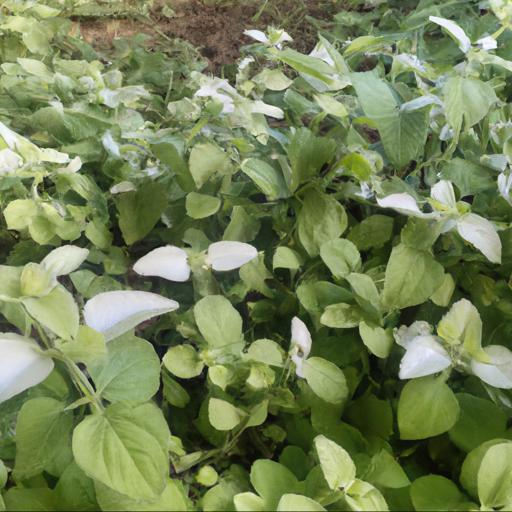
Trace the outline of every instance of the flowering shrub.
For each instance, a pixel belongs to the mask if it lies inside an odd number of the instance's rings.
[[[138,38],[117,41],[111,53],[101,54],[74,34],[61,2],[4,1],[0,15],[0,199],[2,207],[0,285],[0,510],[505,510],[512,507],[512,445],[509,425],[512,412],[512,293],[511,126],[508,100],[512,67],[511,13],[509,2],[366,2],[373,9],[339,13],[309,55],[294,51],[292,38],[282,29],[246,30],[251,41],[232,76],[219,78],[204,73],[204,64],[186,49],[145,49]]]

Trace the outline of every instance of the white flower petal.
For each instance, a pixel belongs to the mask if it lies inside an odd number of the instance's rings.
[[[0,403],[45,380],[54,368],[54,364],[51,358],[47,357],[38,351],[38,347],[34,340],[12,333],[0,333]]]
[[[97,294],[85,304],[84,311],[85,323],[90,327],[104,334],[106,341],[111,340],[133,328],[140,323],[154,317],[177,309],[180,305],[175,301],[153,293],[140,291],[112,291]]]
[[[498,177],[497,183],[500,194],[511,206],[512,204],[512,199],[510,195],[510,190],[512,187],[512,173],[506,173],[502,172]]]
[[[478,376],[481,380],[494,387],[506,389],[512,389],[512,352],[506,347],[498,345],[491,345],[484,348],[484,351],[490,356],[492,363],[488,364],[473,360],[471,362],[471,367],[474,374]]]
[[[55,276],[67,275],[77,269],[85,260],[89,254],[89,250],[72,245],[66,245],[55,249],[52,251],[42,260],[41,265],[43,266]]]
[[[134,271],[140,275],[145,276],[154,276],[161,277],[168,280],[178,282],[184,282],[189,279],[191,270],[188,261],[187,253],[183,249],[173,246],[168,246],[157,248],[145,255],[136,262],[133,267]]]
[[[456,204],[456,200],[452,183],[446,180],[442,180],[437,183],[431,188],[431,197],[435,200],[451,208],[455,208]]]
[[[450,20],[440,17],[434,16],[430,16],[428,21],[435,23],[443,28],[457,41],[458,45],[462,52],[467,53],[471,47],[471,41],[465,33],[463,29],[456,23]]]
[[[16,171],[19,167],[23,165],[23,159],[16,153],[8,148],[6,148],[0,151],[0,174],[5,174],[10,173]]]
[[[295,347],[300,348],[304,358],[308,357],[311,350],[312,340],[311,335],[307,327],[303,321],[297,317],[293,317],[291,324],[291,348],[292,352]]]
[[[209,246],[207,256],[207,261],[215,271],[227,271],[239,268],[253,259],[257,257],[258,253],[256,248],[249,244],[236,241],[221,241],[212,244]]]
[[[297,354],[291,356],[291,359],[295,365],[296,369],[296,375],[299,377],[304,378],[303,367],[303,365],[305,358]]]
[[[245,30],[243,34],[265,44],[269,43],[269,40],[265,33],[259,30],[256,30],[253,29],[249,30]]]
[[[423,336],[429,336],[432,332],[432,326],[428,322],[424,321],[416,321],[409,326],[402,325],[394,334],[395,340],[399,345],[406,349],[407,349],[412,341],[418,337]]]
[[[478,215],[469,213],[462,216],[457,222],[457,228],[458,232],[463,239],[469,242],[485,255],[488,260],[494,263],[501,263],[501,258],[502,244],[494,226],[490,221]]]
[[[477,40],[476,45],[480,48],[485,51],[497,49],[497,41],[491,36],[487,36]]]
[[[418,336],[410,343],[404,356],[400,364],[399,379],[410,379],[430,375],[443,370],[451,365],[451,359],[448,353],[440,344],[434,336]]]
[[[378,205],[383,208],[390,208],[395,210],[402,214],[420,217],[426,216],[426,214],[422,213],[414,197],[406,193],[395,193],[397,194],[392,194],[385,197],[376,199]]]
[[[284,114],[283,110],[278,107],[273,106],[265,103],[258,100],[251,103],[251,113],[259,113],[277,119],[284,119]]]

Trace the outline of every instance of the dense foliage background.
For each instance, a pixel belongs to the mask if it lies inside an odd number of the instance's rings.
[[[512,195],[512,129],[509,100],[512,68],[512,4],[506,0],[352,1],[322,19],[304,18],[318,33],[317,45],[306,50],[278,19],[264,32],[247,25],[238,63],[207,71],[204,59],[190,44],[172,40],[157,27],[150,45],[143,35],[114,39],[112,47],[99,50],[80,36],[80,17],[90,13],[91,2],[5,0],[0,9],[0,249],[0,471],[0,510],[500,510],[512,509],[512,344]],[[144,3],[102,3],[105,14],[133,12],[149,31]],[[262,2],[254,23],[273,2]],[[173,17],[172,8],[159,5],[161,15]]]

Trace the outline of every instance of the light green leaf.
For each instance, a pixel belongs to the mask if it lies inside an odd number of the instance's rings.
[[[390,331],[377,326],[372,326],[362,321],[359,325],[359,333],[363,342],[370,351],[373,354],[381,358],[387,358],[393,345],[393,337]]]
[[[367,217],[353,227],[349,233],[347,238],[360,250],[365,250],[382,247],[385,243],[389,241],[392,235],[393,227],[393,218],[382,215],[374,215]]]
[[[325,194],[317,190],[309,190],[304,197],[302,208],[298,217],[298,235],[301,243],[311,257],[318,255],[320,251],[320,247],[326,242],[339,238],[345,230],[348,222],[346,213],[342,205],[335,200],[332,196]]]
[[[491,106],[498,101],[496,95],[492,86],[480,80],[473,78],[458,76],[454,76],[449,78],[444,87],[444,96],[446,116],[449,123],[456,133],[460,132],[464,124],[464,128],[468,129],[483,119],[488,112]]]
[[[297,494],[288,493],[283,495],[280,500],[277,507],[277,512],[294,512],[299,510],[302,511],[312,512],[317,511],[325,511],[326,509],[317,502],[308,497]]]
[[[423,149],[426,140],[429,122],[429,117],[427,109],[410,112],[400,111],[396,95],[387,82],[377,77],[374,72],[351,73],[351,79],[359,100],[366,115],[376,123],[387,155],[392,164],[399,168],[403,167],[413,159],[417,157]]]
[[[210,398],[208,405],[208,417],[211,425],[216,429],[222,431],[229,431],[236,427],[243,420],[243,415],[241,411],[227,401],[214,398]]]
[[[292,270],[298,270],[303,264],[303,259],[300,254],[295,251],[294,250],[284,246],[279,246],[276,250],[273,257],[273,268],[286,268]]]
[[[290,193],[281,171],[276,169],[265,161],[254,158],[250,158],[243,161],[241,165],[241,169],[255,184],[267,198],[270,202],[282,198],[290,197]]]
[[[206,218],[216,213],[219,209],[221,205],[221,200],[217,197],[207,195],[194,192],[190,192],[187,196],[185,205],[188,216],[194,219],[201,219]]]
[[[337,404],[342,403],[348,396],[349,391],[343,371],[337,366],[331,362],[319,357],[311,357],[303,363],[303,371],[305,379],[315,394],[323,400],[330,403]]]
[[[38,298],[24,298],[22,302],[28,313],[34,318],[61,338],[68,339],[74,338],[78,334],[79,320],[79,314],[77,305],[73,297],[62,285],[58,284],[48,295]]]
[[[213,295],[202,298],[194,307],[194,316],[198,327],[202,335],[210,346],[217,349],[224,348],[234,351],[241,348],[242,336],[242,318],[238,312],[225,297],[218,295]]]
[[[165,192],[165,187],[158,183],[154,182],[148,182],[140,187],[137,191],[131,191],[120,194],[116,201],[117,208],[119,212],[119,225],[124,239],[127,245],[131,245],[145,237],[153,228],[158,221],[167,204],[167,198]]]
[[[160,410],[154,405],[149,403],[136,406],[119,403],[109,406],[103,413],[87,416],[75,429],[73,435],[73,452],[76,462],[87,475],[117,492],[137,500],[147,500],[156,499],[164,490],[168,474],[168,444],[170,435],[167,424]]]
[[[444,276],[444,269],[428,252],[415,249],[401,244],[393,248],[386,270],[383,294],[383,302],[388,309],[401,309],[423,303],[441,286]]]
[[[461,510],[460,505],[465,502],[464,496],[454,483],[445,477],[438,475],[429,475],[418,478],[412,483],[410,491],[412,502],[416,510],[442,511],[453,510]]]
[[[64,411],[65,405],[59,401],[52,398],[41,397],[32,399],[24,403],[17,417],[16,430],[16,458],[14,472],[16,479],[25,480],[33,477],[45,471],[53,473],[52,469],[59,459],[71,462],[72,457],[71,450],[71,434],[73,423],[73,413]]]
[[[229,170],[230,164],[229,156],[217,145],[210,143],[199,143],[192,148],[189,159],[189,168],[197,188],[201,188],[214,174],[224,174]]]
[[[320,256],[335,278],[341,278],[345,277],[352,272],[356,272],[360,270],[361,266],[361,258],[356,246],[348,240],[344,239],[336,239],[324,243],[320,248]]]
[[[179,345],[169,348],[163,359],[163,362],[165,366],[171,373],[180,378],[189,379],[200,375],[205,365],[192,345]]]
[[[314,440],[315,447],[323,474],[331,490],[343,489],[347,487],[352,483],[356,476],[356,468],[349,454],[339,445],[322,435],[319,435]]]
[[[401,439],[408,440],[426,439],[443,433],[451,429],[457,421],[459,416],[459,404],[454,394],[445,382],[442,375],[438,377],[429,376],[412,380],[407,383],[401,393],[398,405],[398,423]]]
[[[160,361],[151,343],[131,335],[125,335],[112,341],[108,345],[108,355],[106,360],[88,366],[89,372],[94,382],[98,394],[111,402],[128,401],[137,403],[148,401],[158,391],[160,384]]]
[[[483,458],[478,473],[478,496],[483,507],[494,509],[499,509],[512,503],[512,443],[498,444],[489,448]]]
[[[321,316],[320,321],[323,325],[333,328],[350,328],[357,327],[362,319],[364,318],[363,313],[359,307],[343,303],[338,304],[333,304],[326,307],[324,312]]]

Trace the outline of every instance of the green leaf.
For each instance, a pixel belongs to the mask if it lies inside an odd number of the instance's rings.
[[[316,437],[314,441],[315,447],[323,474],[331,490],[343,489],[347,487],[352,483],[356,476],[356,468],[349,454],[339,445],[322,435]]]
[[[384,358],[388,357],[393,345],[393,337],[390,331],[377,326],[372,326],[362,321],[359,325],[359,333],[363,342],[370,351],[373,354],[380,358]]]
[[[320,248],[320,256],[335,278],[343,278],[352,272],[356,272],[360,270],[361,266],[361,258],[356,246],[348,240],[342,239],[334,239],[323,244]]]
[[[105,338],[102,334],[89,327],[81,325],[79,328],[78,333],[75,339],[58,343],[58,348],[71,359],[76,362],[82,362],[89,366],[97,361],[103,361],[107,353],[107,348]]]
[[[401,439],[408,440],[426,439],[443,433],[451,429],[457,421],[459,416],[459,404],[454,394],[442,378],[429,376],[409,381],[402,390],[398,405],[398,423]]]
[[[165,189],[160,183],[152,182],[148,182],[139,187],[137,191],[133,191],[122,193],[116,202],[117,207],[119,214],[119,225],[124,239],[127,245],[131,245],[145,237],[153,228],[158,221],[167,204]]]
[[[326,509],[317,502],[308,497],[297,494],[288,493],[283,495],[280,500],[277,507],[277,512],[294,512],[299,510],[302,511],[312,512],[319,511],[325,511]]]
[[[478,473],[478,496],[483,507],[491,509],[499,509],[502,507],[509,506],[512,502],[512,443],[503,443],[490,447],[485,454],[482,460]]]
[[[235,351],[241,347],[242,339],[242,318],[238,312],[225,297],[218,295],[213,295],[202,298],[194,307],[194,316],[199,330],[211,348],[219,349],[226,348],[231,351]]]
[[[460,408],[460,415],[458,421],[449,432],[450,439],[461,449],[468,452],[485,442],[496,438],[505,437],[505,433],[507,424],[507,417],[503,411],[496,405],[492,402],[466,393],[461,393],[456,395]]]
[[[160,384],[160,361],[151,343],[131,335],[125,335],[108,343],[108,356],[106,360],[88,366],[89,372],[94,382],[98,394],[111,402],[128,401],[141,403],[149,400],[158,391]]]
[[[59,509],[59,504],[56,493],[52,490],[44,487],[36,488],[30,488],[12,487],[4,495],[6,510],[16,512],[27,512],[32,511],[36,512],[45,511],[52,512]]]
[[[190,345],[179,345],[174,347],[169,348],[163,359],[163,362],[165,366],[171,373],[180,378],[188,379],[200,375],[204,367],[204,364],[196,350]]]
[[[225,174],[229,169],[230,165],[230,161],[229,157],[221,148],[214,144],[210,143],[198,143],[192,148],[189,159],[189,168],[197,188],[201,188],[214,174]]]
[[[329,361],[319,357],[311,357],[304,362],[303,368],[304,376],[308,384],[316,395],[326,402],[336,404],[343,403],[348,396],[349,391],[343,371],[337,366]]]
[[[228,402],[214,398],[210,398],[208,405],[208,417],[211,425],[216,429],[222,431],[229,431],[239,425],[243,417],[240,410]]]
[[[384,449],[372,456],[368,471],[363,475],[364,479],[377,486],[394,489],[406,487],[410,485],[410,481],[405,472],[391,453]]]
[[[363,317],[363,313],[359,307],[343,303],[338,304],[333,304],[326,307],[324,312],[320,318],[320,322],[327,327],[336,328],[352,328],[358,326]]]
[[[461,510],[460,505],[465,502],[464,496],[452,481],[440,475],[429,475],[418,478],[412,483],[410,491],[412,502],[416,510],[442,511],[451,510]]]
[[[41,397],[32,399],[24,403],[18,415],[16,426],[16,458],[14,472],[16,479],[25,480],[45,471],[53,474],[53,466],[61,460],[71,461],[71,434],[73,423],[73,416],[71,412],[64,411],[64,404],[52,398]]]
[[[265,161],[254,158],[250,158],[243,161],[241,165],[241,170],[248,176],[267,198],[270,201],[274,201],[278,199],[289,197],[290,193],[281,171],[277,170]]]
[[[151,145],[151,149],[156,157],[163,163],[170,167],[176,176],[176,179],[183,190],[190,193],[195,188],[195,184],[191,174],[186,163],[176,148],[172,143],[163,142]]]
[[[251,468],[250,477],[251,483],[264,502],[264,506],[263,510],[275,510],[280,500],[282,495],[294,492],[297,486],[298,481],[294,474],[282,464],[269,460],[260,459],[254,462]]]
[[[219,198],[195,192],[190,192],[187,196],[185,205],[188,216],[194,219],[203,219],[215,214],[219,209],[221,205],[221,201]]]
[[[74,338],[78,334],[79,320],[79,314],[77,305],[73,297],[62,285],[58,284],[48,295],[38,298],[24,298],[22,302],[28,313],[36,320],[60,337],[66,339]]]
[[[401,309],[423,303],[442,285],[444,274],[444,269],[429,253],[400,244],[393,248],[386,269],[383,294],[383,302],[388,309]]]
[[[168,480],[167,484],[162,493],[156,500],[147,500],[131,499],[122,494],[114,491],[108,487],[99,483],[95,484],[97,498],[102,510],[116,512],[116,511],[139,512],[153,511],[156,512],[167,511],[178,512],[190,510],[190,503],[184,487],[181,481],[177,480]]]
[[[346,490],[345,499],[352,510],[365,511],[388,511],[389,508],[384,498],[378,489],[377,489],[369,483],[356,479],[352,485]]]
[[[409,112],[400,110],[396,95],[387,82],[377,77],[374,72],[351,73],[351,79],[359,100],[366,115],[376,123],[380,135],[387,155],[392,164],[399,168],[403,167],[418,156],[423,150],[427,136],[429,121],[429,115],[426,109]]]
[[[160,410],[153,404],[145,404],[134,406],[120,403],[109,406],[104,412],[88,416],[75,428],[73,435],[73,452],[76,462],[87,475],[117,492],[137,500],[148,500],[155,499],[164,491],[168,473],[168,444],[170,435],[167,424]]]
[[[276,249],[273,258],[273,269],[280,268],[284,268],[292,270],[298,270],[303,264],[303,259],[300,254],[293,250],[287,247],[281,246]]]
[[[94,482],[73,462],[67,466],[67,467],[61,476],[55,488],[61,508],[61,509],[87,511],[97,511],[99,506],[96,500],[96,496]]]
[[[347,238],[356,245],[357,248],[361,251],[366,251],[369,249],[377,249],[389,241],[393,232],[393,219],[384,215],[373,215],[367,217],[353,227],[349,233]]]
[[[317,137],[308,128],[299,128],[290,138],[290,140],[287,151],[291,166],[290,190],[294,192],[299,185],[310,179],[318,176],[322,167],[334,157],[336,150],[336,141],[325,137]]]
[[[491,106],[498,101],[496,95],[492,86],[480,80],[473,78],[458,76],[452,76],[446,83],[443,90],[445,106],[446,116],[449,123],[456,133],[460,132],[464,124],[464,128],[468,129],[483,119],[488,112]]]
[[[347,216],[342,205],[336,201],[333,197],[316,190],[310,190],[305,194],[301,210],[298,217],[298,235],[301,243],[311,257],[318,255],[320,251],[320,247],[326,242],[339,238],[343,233],[347,226]]]

